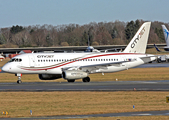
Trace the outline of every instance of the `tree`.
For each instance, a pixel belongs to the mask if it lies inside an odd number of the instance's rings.
[[[5,38],[2,33],[1,35],[0,33],[0,44],[5,44],[6,42]]]
[[[111,34],[112,39],[116,38],[118,34],[117,31],[116,27],[113,28],[113,29],[108,32]]]
[[[165,40],[162,28],[161,27],[159,28],[155,28],[155,33],[156,33],[158,37],[161,42],[165,42]]]
[[[130,21],[127,25],[125,29],[126,40],[127,39],[129,41],[133,38],[140,26],[139,24],[139,20],[134,21],[136,22],[132,21]]]
[[[88,41],[88,32],[84,31],[82,38],[82,40],[80,44],[82,46],[87,45]]]
[[[11,33],[15,34],[22,31],[23,30],[25,29],[21,26],[15,25],[17,26],[12,26],[10,30]]]

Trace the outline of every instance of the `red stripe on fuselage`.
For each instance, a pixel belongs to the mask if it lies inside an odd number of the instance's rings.
[[[88,57],[80,59],[77,60],[77,61],[82,60],[93,58],[105,56],[116,55],[130,55],[128,54],[133,55],[142,55],[144,54],[134,53],[115,53],[113,54],[105,54],[93,56]],[[38,69],[33,69],[21,68],[21,69],[33,71],[43,70],[47,70],[57,68],[71,63],[76,62],[76,58],[75,59],[74,57],[75,61],[71,61],[66,63],[64,63],[60,65],[48,68]]]

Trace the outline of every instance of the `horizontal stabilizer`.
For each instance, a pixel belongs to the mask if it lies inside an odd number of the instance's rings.
[[[141,58],[144,62],[145,63],[146,63],[156,60],[157,56],[156,55],[152,55],[152,56],[141,57],[140,60]]]

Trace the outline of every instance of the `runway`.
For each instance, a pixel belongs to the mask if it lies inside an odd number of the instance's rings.
[[[141,91],[169,91],[169,80],[164,80],[160,81],[117,81],[95,82],[91,82],[87,83],[79,82],[72,83],[62,82],[64,83],[56,82],[30,82],[20,84],[14,83],[0,83],[0,91],[130,91],[134,90]]]
[[[67,115],[59,116],[61,115],[57,116],[48,116],[44,117],[46,116],[42,117],[27,117],[11,118],[3,118],[3,120],[30,120],[34,119],[32,120],[47,119],[79,119],[77,118],[81,119],[79,118],[84,119],[84,118],[101,117],[120,117],[135,116],[158,116],[156,115],[161,116],[169,116],[169,110],[166,110],[162,111],[148,111],[138,112],[134,112],[118,113],[113,113],[97,114],[81,115]]]

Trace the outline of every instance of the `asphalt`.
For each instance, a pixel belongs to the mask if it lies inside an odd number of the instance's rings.
[[[0,83],[0,91],[41,91],[39,92],[44,91],[130,91],[134,90],[141,91],[169,91],[169,80],[158,81],[158,80],[156,81],[117,81],[95,82],[91,82],[87,83],[79,82],[71,83],[65,82],[59,83],[61,82],[23,82],[22,84],[12,83]]]

